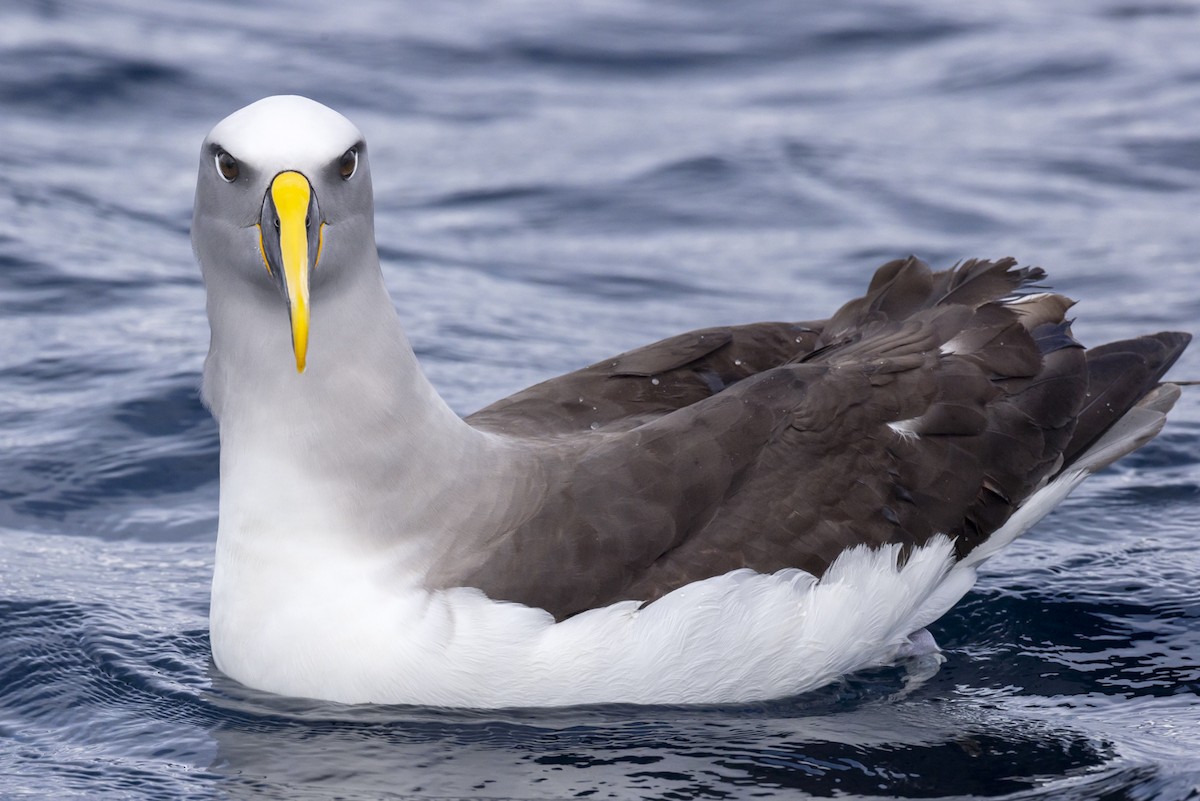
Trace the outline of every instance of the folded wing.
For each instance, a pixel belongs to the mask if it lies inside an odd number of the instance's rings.
[[[693,332],[630,352],[532,388],[479,411],[469,423],[526,441],[543,453],[548,485],[530,513],[510,530],[491,534],[466,572],[440,574],[441,584],[477,586],[490,596],[545,608],[561,618],[621,599],[652,600],[687,583],[744,567],[764,573],[795,566],[820,576],[843,550],[860,545],[920,546],[939,533],[949,535],[960,559],[984,542],[1033,493],[1098,438],[1152,389],[1189,340],[1182,334],[1158,334],[1087,351],[1071,337],[1065,297],[1029,289],[1045,275],[1037,268],[1017,268],[1012,260],[971,261],[937,274],[915,258],[880,267],[867,292],[818,324],[771,323]]]

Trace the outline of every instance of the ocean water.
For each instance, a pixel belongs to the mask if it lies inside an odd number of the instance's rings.
[[[498,0],[394,3],[8,0],[0,6],[0,799],[748,798],[799,797],[1118,799],[1200,799],[1200,388],[1187,389],[1163,437],[1093,479],[1025,538],[990,562],[976,590],[932,629],[948,659],[933,676],[878,669],[801,698],[741,707],[479,712],[342,706],[264,696],[227,681],[210,665],[206,620],[217,502],[217,433],[196,392],[207,343],[204,294],[187,240],[199,142],[218,118],[266,94],[300,92],[342,110],[371,141],[380,243],[388,286],[432,381],[463,414],[528,384],[680,330],[721,323],[821,317],[862,289],[877,263],[912,252],[943,267],[963,257],[1011,255],[1049,269],[1055,287],[1078,300],[1076,332],[1087,344],[1159,329],[1200,330],[1200,9],[1192,0],[736,2]],[[1200,346],[1183,358],[1173,375],[1200,380]]]

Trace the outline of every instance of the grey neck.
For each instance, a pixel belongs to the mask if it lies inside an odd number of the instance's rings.
[[[274,504],[340,509],[338,518],[368,538],[393,538],[397,532],[430,537],[485,513],[473,503],[470,488],[491,481],[491,497],[509,495],[503,477],[508,474],[513,451],[502,440],[471,428],[447,406],[424,376],[398,320],[378,270],[365,269],[338,284],[314,285],[308,365],[305,374],[296,373],[286,306],[271,286],[249,290],[243,281],[209,286],[208,312],[213,335],[205,366],[203,396],[219,422],[222,447],[222,508],[227,491],[236,493],[240,509],[258,503],[249,487],[259,487],[273,471],[295,485],[294,491],[274,485],[268,494]]]

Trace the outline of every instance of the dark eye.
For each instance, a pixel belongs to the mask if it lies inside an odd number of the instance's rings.
[[[345,180],[349,180],[356,172],[358,163],[358,155],[357,148],[351,148],[344,153],[339,159],[338,165],[341,177]]]
[[[239,166],[237,160],[224,150],[218,150],[215,157],[216,166],[219,173],[226,182],[233,182],[239,177]]]

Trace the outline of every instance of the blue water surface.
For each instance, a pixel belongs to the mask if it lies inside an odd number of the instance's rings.
[[[336,107],[357,122],[371,142],[381,251],[387,283],[430,378],[463,414],[528,384],[680,330],[723,323],[822,317],[863,287],[877,263],[913,252],[942,267],[962,257],[1011,255],[1049,269],[1056,288],[1078,299],[1076,333],[1088,344],[1160,329],[1200,330],[1200,6],[1190,0],[704,2],[505,0],[303,2],[6,0],[0,7],[0,799],[243,798],[746,798],[824,796],[899,798],[1200,799],[1200,390],[1187,390],[1162,437],[1095,478],[1026,537],[989,563],[977,588],[933,629],[948,661],[924,681],[901,667],[870,672],[798,699],[732,708],[596,708],[538,712],[349,707],[264,696],[225,680],[209,663],[207,608],[217,505],[217,433],[196,392],[207,343],[204,294],[187,239],[199,142],[216,120],[262,95],[299,92]],[[1183,358],[1173,375],[1200,380],[1200,346]]]

